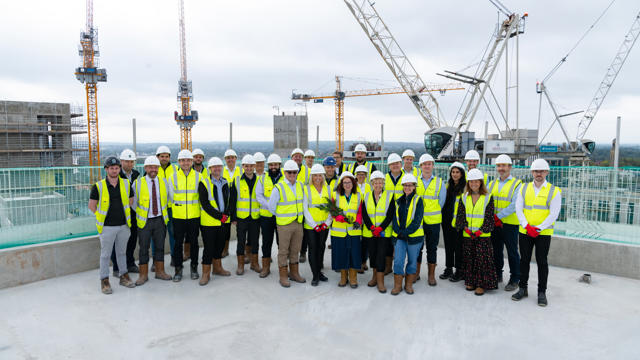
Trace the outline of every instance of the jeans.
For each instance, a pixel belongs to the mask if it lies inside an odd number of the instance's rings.
[[[104,279],[109,277],[109,265],[110,255],[115,246],[116,260],[122,270],[121,276],[127,274],[126,257],[126,247],[130,234],[130,228],[126,225],[122,225],[120,226],[104,226],[102,232],[99,236],[101,248],[100,259],[100,279]]]
[[[395,254],[393,266],[393,271],[395,275],[415,274],[417,270],[417,259],[419,251],[422,245],[422,242],[414,244],[408,244],[406,240],[397,239],[394,247],[395,249]],[[405,259],[407,259],[406,269],[405,267]]]
[[[519,226],[517,225],[503,224],[503,227],[495,227],[495,228],[491,235],[494,255],[494,260],[497,276],[502,277],[504,262],[503,247],[506,246],[509,265],[510,275],[509,282],[517,283],[520,279],[520,257],[518,251],[518,242]]]
[[[275,215],[271,217],[260,217],[260,224],[262,235],[262,258],[271,258],[272,250],[272,246],[275,232],[276,242],[279,242],[278,238],[278,234],[276,230],[276,220]]]
[[[437,260],[437,247],[439,242],[440,228],[440,224],[423,224],[423,230],[425,235],[425,239],[427,258],[427,263],[432,264],[436,264]],[[418,263],[422,263],[422,250],[423,246],[421,245],[418,255]]]
[[[538,292],[545,292],[547,287],[548,269],[547,255],[549,251],[551,236],[549,235],[540,235],[535,238],[530,237],[526,234],[519,234],[520,249],[521,255],[520,267],[521,273],[521,279],[519,285],[520,288],[527,289],[528,283],[530,263],[534,246],[538,271]]]

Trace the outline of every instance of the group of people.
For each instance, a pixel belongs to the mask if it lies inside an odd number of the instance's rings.
[[[388,173],[381,172],[366,158],[367,150],[362,143],[355,147],[355,162],[345,165],[341,152],[335,152],[317,164],[313,150],[293,149],[290,160],[284,162],[276,153],[266,157],[261,153],[244,155],[238,167],[236,151],[229,149],[224,154],[224,160],[213,156],[204,166],[204,153],[201,149],[179,151],[177,165],[170,163],[171,152],[167,146],[159,146],[155,156],[146,157],[142,176],[134,169],[135,153],[125,149],[119,158],[109,157],[105,161],[106,177],[93,185],[88,206],[95,215],[101,245],[100,268],[101,290],[106,294],[113,293],[109,281],[109,261],[113,261],[114,273],[125,287],[143,286],[148,280],[150,271],[160,280],[182,281],[184,260],[190,259],[190,278],[206,286],[214,275],[231,276],[222,266],[222,258],[228,255],[231,230],[235,227],[237,235],[235,275],[244,275],[246,264],[262,278],[270,276],[273,239],[277,245],[278,282],[284,288],[307,281],[300,275],[299,264],[308,260],[312,275],[312,287],[329,280],[323,272],[326,243],[330,234],[331,269],[341,274],[338,286],[358,288],[358,274],[372,268],[372,277],[366,284],[386,294],[385,275],[393,272],[391,295],[414,294],[413,284],[420,279],[423,249],[426,257],[428,286],[436,286],[437,248],[442,227],[445,253],[445,268],[439,279],[454,282],[464,280],[465,288],[480,296],[503,281],[504,250],[506,246],[510,275],[503,290],[514,292],[512,299],[517,301],[527,297],[530,262],[534,247],[538,271],[538,305],[546,307],[547,259],[554,224],[560,212],[561,190],[546,181],[550,165],[542,158],[531,163],[532,182],[525,183],[511,175],[512,159],[504,154],[494,159],[498,177],[491,181],[478,169],[479,155],[474,149],[465,154],[466,166],[458,161],[450,164],[448,180],[434,175],[435,160],[427,153],[419,157],[418,168],[414,166],[415,154],[411,150],[387,156]],[[168,232],[173,276],[165,273],[164,246]],[[200,235],[203,245],[201,275],[198,271]],[[139,266],[135,265],[133,254],[137,243],[139,247]],[[128,274],[139,272],[135,283]],[[154,262],[149,270],[150,252]]]

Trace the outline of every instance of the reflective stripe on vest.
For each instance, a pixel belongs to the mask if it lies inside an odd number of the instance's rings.
[[[147,183],[148,174],[145,177],[139,178],[135,181],[135,185],[137,198],[137,206],[135,210],[137,227],[141,229],[145,227],[148,216],[148,212],[150,211],[152,195]],[[161,212],[165,225],[167,224],[169,219],[167,211],[168,206],[167,199],[166,183],[164,179],[159,177],[155,177],[158,181],[159,187]]]
[[[342,210],[349,222],[353,223],[356,219],[358,210],[361,200],[361,194],[358,192],[352,193],[349,201],[348,202],[345,195],[335,194],[336,206]],[[352,236],[360,236],[362,232],[361,228],[355,230],[352,224],[342,223],[333,220],[331,227],[331,236],[344,237],[348,234]]]
[[[409,205],[409,208],[407,212],[407,216],[406,221],[405,228],[408,228],[410,226],[411,222],[415,216],[416,209],[416,205],[419,200],[421,201],[421,198],[416,194],[414,194]],[[416,231],[409,235],[409,237],[415,237],[424,236],[424,231],[422,226],[419,226]],[[400,217],[399,216],[399,207],[400,206],[396,205],[396,220],[393,221],[399,221]],[[398,234],[394,230],[393,235],[396,238]]]
[[[426,224],[440,224],[442,221],[442,217],[441,208],[439,202],[439,196],[442,189],[442,180],[438,177],[434,175],[427,188],[424,187],[424,183],[420,177],[418,183],[417,195],[420,195],[423,201],[424,209],[423,222]]]
[[[377,227],[381,225],[385,218],[393,197],[388,195],[389,193],[383,190],[377,203],[374,200],[374,196],[373,192],[367,193],[364,198],[364,203],[368,215],[373,225]],[[364,225],[362,229],[364,237],[373,237],[372,231]],[[392,233],[392,227],[390,223],[387,228],[383,229],[385,237],[391,237]]]
[[[211,206],[215,209],[219,211],[218,203],[215,201],[215,197],[213,192],[214,190],[214,186],[210,179],[211,178],[204,178],[201,180],[204,185],[207,191],[208,196],[208,200]],[[200,224],[203,226],[221,226],[221,221],[213,217],[206,212],[201,205],[201,209]]]
[[[314,185],[308,184],[305,188],[307,196],[307,201],[310,213],[315,223],[319,225],[327,220],[329,214],[328,211],[319,209],[319,205],[326,204],[328,200],[329,195],[328,186],[323,181],[323,185],[319,194],[317,190]],[[304,226],[305,229],[312,229],[305,221]]]
[[[197,190],[200,179],[200,173],[191,169],[186,177],[183,171],[175,171],[172,177],[173,200],[172,213],[173,218],[182,219],[200,218],[200,207],[199,198]]]
[[[241,176],[243,172],[240,168],[241,167],[236,166],[232,174],[229,173],[227,166],[223,166],[223,176],[229,185],[230,189],[233,183],[236,178],[236,177]]]
[[[367,167],[367,171],[366,182],[368,183],[370,180],[370,176],[372,172],[372,163],[365,161],[365,166]],[[350,164],[348,168],[347,168],[354,176],[356,175],[355,170],[359,165],[356,163],[358,162],[353,162],[355,163]]]
[[[494,200],[495,212],[496,215],[509,206],[514,199],[514,194],[517,188],[521,183],[521,180],[515,178],[511,178],[499,190],[499,179],[496,179],[490,182],[489,187],[489,192]],[[502,223],[513,225],[518,225],[519,223],[517,216],[515,212],[501,219]]]
[[[304,191],[301,183],[296,180],[295,187],[295,195],[292,191],[288,183],[282,182],[276,185],[278,187],[280,199],[276,207],[276,223],[281,226],[291,224],[294,220],[301,224],[303,221],[303,195]]]
[[[265,198],[268,202],[272,193],[274,186],[273,182],[271,178],[267,173],[260,179],[263,186],[263,193]],[[260,205],[260,216],[267,217],[271,217],[273,216],[267,207]],[[285,177],[281,175],[278,179],[277,183],[281,183]]]
[[[523,213],[529,225],[534,226],[540,225],[550,214],[550,205],[552,200],[557,194],[561,193],[561,189],[549,183],[539,191],[536,196],[532,183],[527,183],[522,186],[521,195],[523,199]],[[553,235],[554,230],[555,221],[550,228],[541,231],[539,235]],[[527,233],[524,228],[520,227],[520,233]]]
[[[474,206],[472,198],[466,192],[462,198],[463,203],[465,206],[466,219],[468,224],[468,228],[473,232],[479,231],[484,222],[484,217],[486,209],[491,198],[491,195],[480,195]],[[488,237],[492,235],[489,233],[483,233],[479,236],[484,237]],[[464,237],[470,237],[466,232],[462,232]]]
[[[110,199],[107,184],[107,180],[103,179],[96,183],[96,186],[98,190],[99,198],[95,213],[96,221],[96,227],[100,235],[103,229],[105,220],[110,206]],[[127,225],[131,228],[131,221],[129,201],[130,191],[130,184],[128,180],[119,177],[119,188]]]
[[[165,180],[165,184],[168,185],[170,184],[172,177],[172,176],[177,170],[177,166],[173,165],[174,164],[169,164],[166,169],[163,169],[162,166],[159,167],[157,177],[162,178]],[[171,202],[168,202],[168,208],[171,208],[172,205]]]
[[[394,194],[394,199],[392,200],[396,200],[403,195],[403,188],[401,182],[402,174],[400,175],[396,184],[394,185],[393,181],[389,173],[387,173],[385,177],[385,189],[386,191]]]
[[[258,219],[260,216],[260,206],[257,200],[256,193],[256,184],[258,180],[256,177],[253,188],[250,193],[248,184],[246,180],[240,176],[235,179],[235,184],[237,193],[236,212],[236,216],[240,219],[247,219],[250,215],[252,219]]]

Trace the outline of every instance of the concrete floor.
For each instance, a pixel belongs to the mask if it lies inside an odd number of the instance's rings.
[[[422,272],[423,279],[416,284],[414,296],[379,294],[376,289],[365,287],[371,272],[359,276],[360,286],[355,290],[337,287],[338,273],[326,271],[330,281],[311,288],[309,264],[302,264],[301,269],[308,282],[283,289],[273,274],[263,280],[250,270],[243,276],[217,277],[204,288],[187,278],[178,284],[152,279],[142,287],[131,289],[118,286],[115,278],[111,278],[115,294],[108,296],[100,294],[97,270],[51,279],[0,291],[0,359],[121,359],[125,358],[154,359],[168,358],[259,359],[414,359],[431,357],[439,359],[640,359],[640,281],[594,273],[592,285],[578,282],[579,271],[551,267],[548,295],[550,305],[545,308],[538,307],[535,300],[536,266],[532,266],[531,296],[520,303],[510,301],[510,294],[500,289],[478,297],[464,290],[463,284],[440,281],[437,287],[425,286],[426,268]],[[224,259],[226,270],[235,269],[235,256]],[[386,276],[386,286],[391,287],[392,277]],[[444,259],[444,251],[439,249],[438,259]],[[330,252],[325,263],[330,265]]]

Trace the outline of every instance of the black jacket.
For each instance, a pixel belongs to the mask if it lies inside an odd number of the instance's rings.
[[[216,219],[221,220],[223,214],[229,216],[230,212],[229,205],[230,192],[229,188],[228,183],[225,182],[222,188],[222,192],[224,207],[224,211],[222,212],[219,211],[212,206],[208,200],[208,195],[207,190],[205,185],[201,182],[198,188],[199,197],[202,208],[205,212],[211,216]],[[216,203],[220,204],[220,200],[218,197],[217,187],[212,181],[213,189],[213,193]]]

